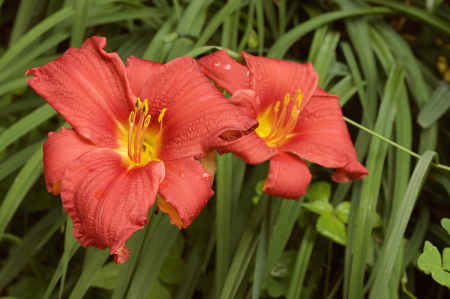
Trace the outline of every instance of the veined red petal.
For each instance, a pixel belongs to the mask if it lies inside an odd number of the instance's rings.
[[[291,153],[285,152],[279,152],[277,155],[270,159],[269,174],[264,185],[263,192],[273,196],[289,199],[294,199],[298,200],[301,196],[305,194],[308,186],[311,180],[311,175],[307,166],[306,162],[302,160],[297,156]]]
[[[55,195],[60,194],[60,184],[67,167],[70,163],[86,153],[93,150],[98,149],[98,147],[94,145],[87,139],[80,137],[74,130],[70,130],[63,128],[61,128],[60,132],[50,132],[47,139],[44,143],[43,150],[44,175],[46,183],[47,190]],[[59,184],[56,187],[55,184]]]
[[[259,97],[257,97],[254,91],[249,89],[242,89],[235,92],[231,98],[230,101],[243,112],[248,116],[252,118],[256,119],[260,111],[260,102]]]
[[[107,53],[103,50],[107,40],[103,37],[93,37],[85,41],[81,49],[71,48],[64,53],[64,55],[40,67],[32,68],[26,72],[26,76],[33,74],[33,78],[28,79],[29,85],[53,107],[57,110],[74,129],[81,136],[90,140],[97,146],[111,148],[119,148],[118,132],[126,129],[120,128],[122,124],[127,124],[131,108],[129,104],[134,98],[128,83],[125,68],[117,53]]]
[[[237,62],[228,55],[226,50],[224,49],[201,58],[198,61],[204,74],[210,78],[216,83],[218,87],[227,90],[232,96],[238,89],[250,89],[250,72],[247,67]]]
[[[162,130],[160,136],[160,146],[156,156],[161,160],[173,160],[191,157],[201,157],[209,153],[212,149],[212,143],[216,137],[228,131],[222,138],[232,140],[249,133],[257,127],[257,121],[248,117],[236,107],[218,91],[216,87],[204,76],[195,60],[189,57],[181,57],[171,61],[157,71],[147,82],[141,93],[141,97],[150,99],[149,104],[149,112],[153,116],[151,125],[160,127],[157,121],[162,109],[166,109],[162,122]]]
[[[143,59],[139,58],[132,56],[127,59],[126,68],[128,80],[131,88],[134,93],[137,97],[141,97],[141,101],[145,99],[141,96],[141,92],[146,83],[151,76],[160,68],[161,68],[164,64]],[[133,99],[132,105],[135,103]]]
[[[74,227],[73,233],[83,247],[93,246],[102,249],[109,247],[111,254],[118,254],[116,261],[123,262],[129,249],[122,247],[130,236],[136,231],[143,228],[144,224],[148,224],[147,212],[154,202],[158,187],[164,176],[164,166],[162,162],[151,162],[143,167],[127,170],[128,158],[108,149],[97,149],[82,156],[70,164],[67,168],[62,181],[62,189],[61,196],[64,208],[73,221]]]
[[[211,175],[203,167],[201,163],[191,157],[183,159],[171,161],[164,161],[165,171],[165,177],[163,181],[159,186],[159,193],[164,199],[177,213],[183,224],[180,228],[189,226],[202,209],[206,204],[208,200],[214,193],[211,188]]]
[[[339,105],[337,96],[328,94],[318,87],[307,106],[301,112],[297,124],[293,131],[294,136],[290,138],[281,146],[280,150],[289,151],[294,152],[303,158],[328,168],[339,168],[346,167],[346,172],[354,172],[355,177],[362,178],[368,174],[367,170],[357,161],[357,157],[346,125]],[[343,182],[342,175],[349,177],[352,175],[343,173],[334,175],[334,178]]]
[[[252,88],[260,99],[261,103],[261,109],[264,110],[275,105],[277,101],[283,102],[285,95],[289,93],[292,100],[295,99],[296,92],[299,88],[303,97],[302,103],[299,110],[306,106],[317,85],[318,80],[318,76],[311,63],[301,64],[294,62],[263,57],[258,57],[242,52],[242,56],[244,57],[252,75]]]
[[[270,159],[278,153],[278,149],[269,147],[266,144],[254,131],[252,133],[237,140],[232,142],[225,142],[219,139],[216,139],[214,146],[217,150],[219,154],[227,153],[231,152],[248,164],[254,165],[259,164]]]
[[[332,180],[333,180],[340,183],[344,183],[357,179],[362,179],[366,177],[369,173],[367,169],[358,161],[356,160],[352,160],[354,161],[351,161],[343,167],[337,169],[331,176]]]

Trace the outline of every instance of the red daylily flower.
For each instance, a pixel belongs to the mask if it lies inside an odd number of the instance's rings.
[[[126,240],[137,230],[148,224],[147,212],[154,203],[157,192],[161,196],[159,206],[171,216],[171,222],[181,227],[187,227],[199,213],[213,193],[210,184],[211,176],[195,158],[203,157],[212,150],[212,141],[218,137],[230,141],[250,132],[257,126],[257,122],[249,118],[226,99],[203,74],[195,61],[189,57],[178,58],[165,65],[132,57],[128,59],[126,68],[116,53],[105,53],[106,38],[93,37],[85,41],[81,49],[70,48],[61,57],[42,66],[28,70],[25,75],[35,75],[28,80],[31,87],[65,118],[74,130],[61,129],[58,133],[50,133],[44,145],[44,174],[48,191],[56,195],[60,193],[64,207],[74,224],[74,235],[84,247],[93,246],[102,249],[109,247],[115,261],[121,263],[129,257],[129,251],[125,246]]]
[[[333,181],[342,182],[363,178],[369,173],[358,161],[355,151],[342,115],[337,96],[328,94],[317,86],[318,76],[310,63],[304,64],[255,56],[242,52],[247,65],[245,66],[232,59],[224,49],[202,58],[198,61],[206,75],[216,82],[217,86],[226,90],[232,95],[231,101],[242,111],[250,117],[258,120],[260,125],[256,130],[247,136],[227,144],[218,140],[216,144],[219,153],[232,152],[249,164],[258,164],[270,159],[269,172],[263,191],[270,195],[292,199],[297,199],[306,192],[311,176],[306,164],[300,157],[328,168],[338,168],[332,176]]]

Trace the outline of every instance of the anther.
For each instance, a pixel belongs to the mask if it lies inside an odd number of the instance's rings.
[[[134,124],[134,112],[133,110],[130,114],[129,119],[129,121],[130,125]]]
[[[137,99],[136,97],[135,107],[135,111],[137,111],[141,108],[141,104],[142,106],[139,96]]]
[[[143,104],[142,107],[142,114],[145,115],[148,111],[148,99],[145,99]]]
[[[298,109],[297,111],[297,106],[294,106],[291,113],[291,117],[295,117],[297,113]]]
[[[167,109],[165,108],[163,109],[162,110],[158,118],[158,122],[161,122],[164,116]]]
[[[297,108],[298,107],[300,107],[303,97],[302,93],[301,95],[301,91],[299,88],[296,93]]]
[[[274,109],[274,110],[276,114],[279,110],[280,105],[281,105],[280,101],[277,101],[275,106]]]
[[[283,104],[286,106],[287,106],[290,100],[290,95],[291,94],[287,93],[284,98],[284,100]]]

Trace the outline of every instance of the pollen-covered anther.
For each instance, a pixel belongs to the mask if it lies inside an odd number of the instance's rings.
[[[277,101],[274,107],[274,116],[270,133],[262,138],[269,144],[279,144],[279,142],[285,139],[291,132],[295,126],[300,112],[299,108],[301,104],[302,97],[300,89],[298,89],[295,96],[296,104],[292,108],[290,115],[288,117],[287,107],[290,102],[290,95],[288,92],[285,96],[283,100],[283,107],[281,113],[278,113],[281,105],[280,101]]]
[[[164,116],[167,109],[165,108],[163,109],[162,110],[158,118],[158,122],[161,122]]]
[[[297,108],[298,107],[300,107],[303,97],[302,93],[301,95],[301,91],[299,88],[296,93]]]

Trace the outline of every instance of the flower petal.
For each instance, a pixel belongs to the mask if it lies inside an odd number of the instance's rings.
[[[44,153],[43,157],[44,169],[44,174],[47,190],[55,195],[60,194],[60,184],[67,167],[70,163],[86,153],[93,150],[98,149],[98,147],[94,145],[87,139],[81,137],[73,130],[68,130],[63,127],[59,132],[50,132],[47,139],[44,143],[43,149]]]
[[[237,140],[232,142],[225,142],[217,138],[214,145],[218,152],[220,154],[232,152],[233,153],[247,163],[253,165],[259,164],[270,159],[278,153],[278,149],[269,147],[266,144],[255,132],[254,132]]]
[[[173,160],[191,157],[203,157],[213,149],[211,144],[219,134],[224,140],[234,140],[253,131],[257,126],[257,121],[249,118],[220,93],[214,85],[210,83],[200,70],[198,64],[190,57],[181,57],[173,60],[158,70],[147,82],[141,93],[141,97],[149,99],[149,112],[152,116],[151,126],[159,128],[158,117],[163,109],[167,109],[164,116],[160,138],[160,146],[157,153],[158,160]]]
[[[346,168],[343,172],[334,176],[338,180],[343,181],[342,176],[361,178],[365,177],[368,173],[366,169],[357,161],[357,157],[346,125],[339,105],[337,96],[328,94],[319,88],[314,94],[306,107],[301,112],[297,124],[293,131],[294,136],[290,138],[282,145],[280,149],[293,152],[305,159],[328,168]]]
[[[288,199],[295,199],[297,200],[306,193],[306,190],[311,180],[311,175],[307,166],[306,162],[302,160],[297,156],[291,153],[285,152],[279,152],[277,155],[270,159],[269,174],[264,185],[263,192],[272,196],[280,197]]]
[[[201,58],[198,61],[204,74],[210,78],[216,83],[218,87],[227,90],[232,95],[239,89],[250,89],[250,73],[247,67],[237,62],[228,55],[226,50],[224,49]]]
[[[165,64],[142,59],[132,56],[127,59],[126,68],[128,80],[131,88],[133,92],[137,97],[141,97],[141,92],[146,83],[151,76],[160,68]],[[142,101],[145,98],[141,98]]]
[[[144,224],[148,224],[147,215],[149,208],[153,205],[158,187],[164,176],[164,167],[162,162],[150,162],[144,167],[127,170],[128,158],[108,149],[97,149],[82,156],[70,164],[67,168],[62,181],[62,189],[61,196],[64,208],[73,221],[74,227],[73,233],[83,247],[93,246],[101,249],[110,248],[110,253],[118,255],[115,262],[123,262],[127,257],[128,249],[122,247],[130,236],[136,231],[143,228]]]
[[[271,106],[275,105],[276,101],[282,102],[287,93],[291,94],[291,99],[294,99],[298,89],[300,88],[303,98],[300,110],[306,105],[315,89],[318,81],[318,76],[311,63],[302,64],[294,62],[263,57],[258,57],[242,52],[252,76],[252,88],[260,98],[261,104],[261,109],[264,110]]]
[[[260,111],[260,102],[259,97],[257,97],[254,91],[249,89],[242,89],[235,92],[231,98],[230,101],[240,110],[245,113],[248,117],[256,119]]]
[[[71,48],[64,53],[64,55],[40,67],[32,68],[26,72],[26,76],[33,74],[33,78],[28,79],[28,84],[70,123],[75,131],[83,137],[88,139],[97,146],[111,148],[119,148],[118,134],[122,129],[120,124],[127,124],[131,108],[128,102],[132,102],[134,97],[128,84],[125,68],[117,53],[106,53],[103,49],[106,44],[106,39],[102,37],[93,37],[85,41],[81,49]]]
[[[214,193],[211,188],[211,175],[207,172],[199,162],[191,157],[189,158],[171,161],[164,161],[165,171],[165,177],[159,188],[159,194],[163,197],[164,201],[171,206],[181,220],[181,224],[171,217],[171,222],[178,225],[182,229],[188,227],[206,204],[208,200]]]

